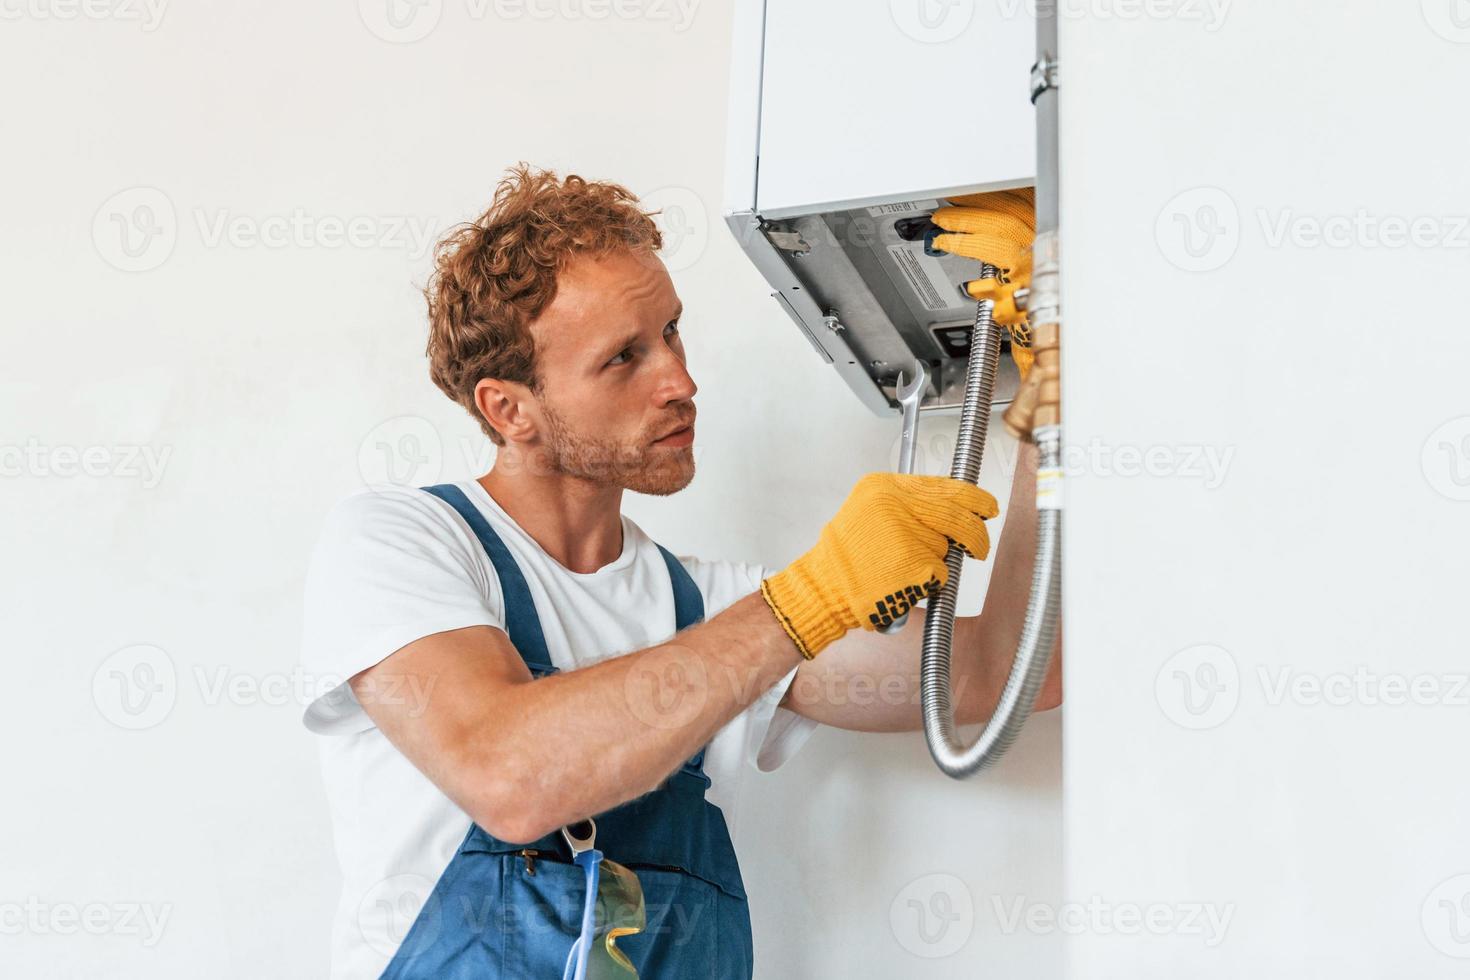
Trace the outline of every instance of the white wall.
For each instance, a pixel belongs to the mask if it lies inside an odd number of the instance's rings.
[[[306,553],[330,502],[384,470],[379,443],[396,447],[396,478],[424,482],[481,473],[490,458],[472,423],[429,384],[422,361],[424,238],[482,208],[501,169],[519,158],[623,181],[656,203],[683,207],[690,231],[673,249],[701,409],[699,478],[674,500],[629,498],[629,511],[659,540],[692,552],[783,563],[806,546],[861,472],[892,465],[898,428],[870,417],[779,312],[718,222],[730,10],[723,4],[645,5],[645,18],[504,16],[470,0],[431,0],[407,29],[434,28],[414,43],[390,43],[381,4],[167,3],[158,22],[127,20],[141,5],[5,4],[0,46],[7,154],[0,192],[0,268],[4,268],[4,374],[0,384],[7,695],[1,717],[8,804],[0,818],[0,972],[7,976],[322,976],[336,877],[314,750],[292,691]],[[1055,975],[1055,937],[1001,930],[991,899],[1050,901],[1059,893],[1059,723],[1040,721],[997,775],[956,785],[935,773],[918,736],[860,737],[825,731],[783,772],[747,779],[739,844],[753,898],[761,976],[941,977]],[[938,912],[949,899],[963,915],[933,944],[920,939],[911,899]],[[300,214],[304,240],[271,245],[250,236]],[[364,243],[343,246],[341,224],[360,218]],[[129,255],[115,220],[131,221]],[[154,936],[139,909],[164,919]]]
[[[1063,19],[1064,412],[1071,445],[1157,452],[1154,477],[1118,475],[1118,458],[1078,475],[1068,488],[1066,575],[1069,688],[1065,779],[1068,897],[1074,901],[1071,978],[1463,977],[1470,952],[1470,792],[1461,758],[1467,735],[1465,594],[1470,485],[1470,336],[1465,330],[1469,134],[1456,101],[1470,80],[1470,32],[1450,19],[1464,5],[1356,0],[1334,4],[1234,2],[1214,29],[1167,3],[1171,16]],[[1184,454],[1205,449],[1234,454],[1218,486],[1188,472]],[[1194,906],[1231,916],[1223,934],[1189,918]],[[1153,911],[1156,934],[1129,918]]]

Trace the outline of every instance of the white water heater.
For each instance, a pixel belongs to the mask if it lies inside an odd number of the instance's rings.
[[[924,409],[955,409],[960,404],[975,306],[959,287],[977,274],[975,261],[930,251],[921,238],[925,218],[948,196],[1031,185],[1035,173],[1035,125],[1027,81],[1035,47],[1035,22],[1026,3],[986,5],[921,0],[855,5],[834,0],[736,0],[725,199],[725,220],[820,359],[834,366],[865,405],[880,415],[897,412],[896,381],[918,359],[926,363],[931,384],[921,403]],[[995,399],[1007,402],[1019,383],[1012,361],[1004,357]]]

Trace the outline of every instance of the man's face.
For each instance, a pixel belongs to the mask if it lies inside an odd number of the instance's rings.
[[[576,258],[560,273],[556,298],[531,325],[541,386],[538,402],[545,421],[539,433],[549,463],[556,471],[591,481],[654,495],[669,495],[687,486],[695,474],[692,446],[696,386],[686,369],[683,345],[677,327],[683,309],[662,261],[650,252]]]

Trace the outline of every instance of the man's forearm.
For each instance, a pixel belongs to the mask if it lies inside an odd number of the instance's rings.
[[[993,712],[1011,670],[1029,599],[1035,560],[1038,518],[1035,503],[1035,492],[1038,449],[1033,443],[1019,444],[1016,469],[993,574],[982,613],[956,628],[955,661],[965,658],[968,667],[956,669],[956,674],[972,680],[964,695],[956,692],[956,716],[961,724],[985,721]],[[1045,712],[1062,704],[1061,630],[1059,625],[1050,668],[1037,695],[1033,710]]]
[[[1029,597],[1037,536],[1035,497],[1035,483],[1038,454],[1035,444],[1021,442],[1017,447],[1015,471],[997,549],[982,612],[957,623],[953,649],[955,677],[969,679],[962,694],[957,690],[955,701],[957,721],[962,725],[986,720],[993,711],[1011,665]]]
[[[681,632],[666,643],[519,685],[503,700],[503,723],[479,730],[479,755],[521,776],[510,795],[523,801],[522,837],[531,841],[563,825],[606,810],[656,788],[725,725],[803,660],[759,593],[752,593],[710,620]]]

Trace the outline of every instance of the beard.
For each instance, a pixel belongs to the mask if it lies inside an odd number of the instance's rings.
[[[635,492],[658,496],[672,495],[692,482],[695,470],[693,447],[661,448],[650,445],[651,436],[631,445],[587,436],[576,431],[543,399],[542,408],[548,423],[547,444],[544,457],[553,471],[590,482],[599,486],[615,486]],[[685,423],[693,423],[694,413],[691,406]]]

